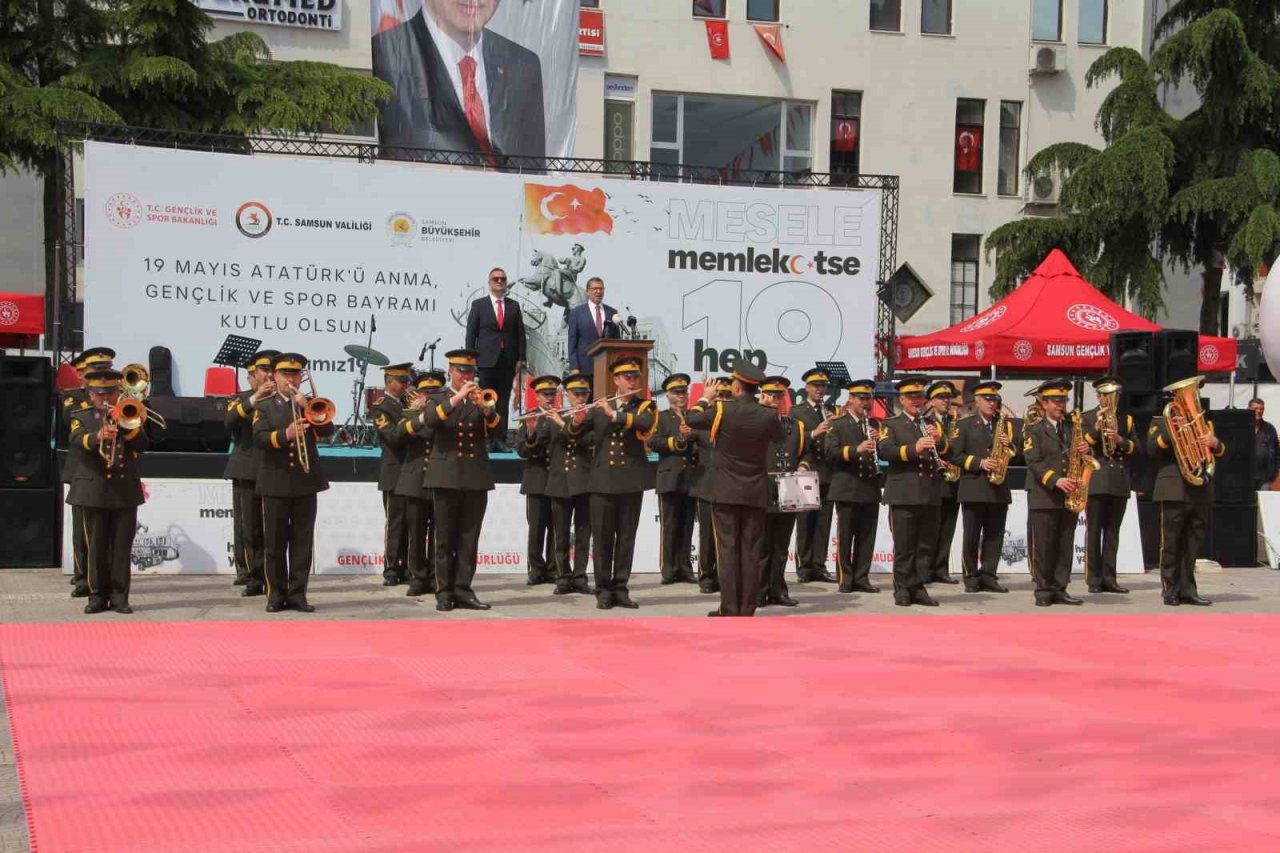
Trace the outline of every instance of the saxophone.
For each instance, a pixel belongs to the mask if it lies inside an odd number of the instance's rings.
[[[1118,407],[1118,393],[1120,386],[1114,383],[1107,383],[1096,388],[1099,402],[1096,427],[1101,437],[1103,457],[1109,459],[1114,456],[1118,446],[1119,436]],[[1110,433],[1115,433],[1116,437],[1111,437]]]
[[[1002,445],[1000,440],[1006,429],[1006,415],[1002,409],[998,414],[994,425],[992,446],[988,457],[996,463],[996,467],[987,473],[988,482],[993,485],[1001,485],[1005,481],[1010,460],[1014,455],[1013,445]]]
[[[1077,446],[1084,441],[1083,420],[1080,411],[1074,411],[1071,416],[1072,429],[1070,434],[1068,456],[1069,460],[1067,478],[1076,483],[1076,489],[1065,497],[1064,507],[1071,512],[1078,514],[1084,510],[1087,504],[1089,482],[1095,471],[1102,467],[1089,451],[1076,451]]]

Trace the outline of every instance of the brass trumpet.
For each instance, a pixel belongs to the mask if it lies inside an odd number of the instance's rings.
[[[487,388],[473,390],[469,398],[472,403],[483,408],[491,408],[496,405],[499,396],[497,390]]]
[[[148,417],[148,409],[142,402],[132,397],[125,397],[117,402],[108,413],[106,423],[126,432],[140,428]],[[106,463],[108,468],[114,467],[117,461],[119,440],[118,435],[104,440],[99,447],[99,453]]]

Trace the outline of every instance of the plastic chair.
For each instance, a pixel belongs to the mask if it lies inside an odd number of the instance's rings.
[[[74,367],[68,363],[64,363],[59,366],[56,377],[56,388],[60,391],[80,387],[81,381]]]
[[[214,366],[206,369],[204,392],[204,396],[229,397],[238,393],[238,374],[235,368],[223,366]]]

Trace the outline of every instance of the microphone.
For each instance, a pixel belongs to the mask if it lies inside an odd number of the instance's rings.
[[[418,361],[422,361],[425,357],[427,351],[428,345],[425,341],[421,349]]]
[[[370,328],[371,332],[376,333],[377,329],[376,324],[376,319],[375,315],[371,314],[371,324]]]
[[[625,306],[628,313],[626,324],[630,332],[630,338],[635,340],[636,334],[637,318],[632,314],[629,306]]]

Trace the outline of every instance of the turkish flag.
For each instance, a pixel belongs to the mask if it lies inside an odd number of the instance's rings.
[[[602,189],[588,189],[572,185],[549,186],[529,183],[525,185],[525,232],[535,234],[562,235],[602,232],[612,233],[613,219],[606,210],[607,198]]]
[[[982,127],[973,125],[956,125],[955,170],[961,172],[975,172],[981,169]]]
[[[711,58],[717,60],[728,59],[730,55],[729,50],[729,38],[727,21],[719,20],[706,20],[705,24],[708,43]]]
[[[781,37],[780,26],[775,24],[752,24],[761,40],[780,61],[785,63],[785,53]]]
[[[839,152],[851,152],[857,149],[858,135],[858,119],[841,119],[833,121],[832,128],[832,140],[834,149]]]

